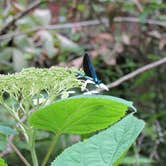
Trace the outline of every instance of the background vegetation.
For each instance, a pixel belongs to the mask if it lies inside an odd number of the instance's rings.
[[[0,2],[0,73],[3,74],[18,72],[27,67],[32,67],[48,68],[52,66],[64,66],[80,68],[82,64],[82,56],[84,51],[88,51],[92,58],[97,72],[101,80],[110,87],[110,91],[101,93],[117,96],[133,101],[138,109],[138,116],[146,122],[146,126],[144,130],[128,153],[123,162],[124,165],[135,165],[137,158],[141,161],[141,165],[165,165],[166,161],[166,129],[166,125],[165,121],[166,115],[166,88],[165,84],[166,80],[166,67],[165,63],[166,47],[166,16],[165,10],[166,4],[161,0],[93,0],[95,1],[87,0],[83,1],[79,0],[43,1],[21,0],[5,0]],[[20,165],[20,160],[0,139],[0,148],[2,157],[9,161],[8,165]],[[43,151],[48,145],[52,136],[50,133],[43,133],[37,146],[39,152],[38,157],[42,158],[45,152]],[[0,124],[13,126],[14,122],[5,111],[0,108]],[[62,144],[64,148],[81,138],[71,135],[62,137],[58,147]],[[20,135],[15,142],[25,156],[29,155]],[[140,74],[135,77],[128,74],[137,70],[139,68]],[[59,153],[63,150],[59,148],[55,153]],[[145,66],[152,63],[150,67]],[[113,84],[116,80],[120,81]]]

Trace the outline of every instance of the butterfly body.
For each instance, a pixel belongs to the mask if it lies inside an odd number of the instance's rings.
[[[101,82],[102,81],[98,79],[96,72],[89,56],[86,52],[83,58],[83,69],[86,75],[87,76],[84,76],[85,79],[90,80],[96,83],[96,84],[100,84]]]
[[[83,74],[79,72],[77,72],[77,77],[78,79],[82,79],[86,80],[86,86],[87,84],[87,83],[92,82],[90,83],[95,83],[98,88],[100,88],[104,89],[108,91],[109,90],[107,86],[103,84],[101,80],[98,79],[96,72],[89,56],[87,53],[85,53],[83,59],[83,68],[84,72],[86,75]]]
[[[102,81],[98,79],[95,69],[88,54],[86,52],[83,59],[83,69],[85,73],[88,77],[92,78],[92,79],[96,84],[100,84],[101,82]]]

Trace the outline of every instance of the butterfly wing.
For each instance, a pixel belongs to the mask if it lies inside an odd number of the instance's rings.
[[[88,54],[86,52],[83,58],[83,69],[86,75],[92,78],[93,78],[93,79],[95,83],[99,82],[99,80],[97,76],[93,65]]]

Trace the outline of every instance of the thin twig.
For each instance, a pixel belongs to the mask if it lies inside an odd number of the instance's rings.
[[[11,21],[10,21],[5,25],[4,26],[0,31],[0,35],[4,34],[5,32],[9,30],[9,28],[15,24],[15,22],[26,15],[32,10],[36,8],[43,3],[48,2],[46,1],[40,0],[42,1],[36,1],[28,6],[25,10],[15,15]]]
[[[26,166],[31,166],[27,160],[25,158],[20,152],[14,144],[9,140],[8,143],[16,153],[24,163]]]
[[[58,24],[52,25],[42,26],[36,27],[32,29],[22,32],[13,32],[5,35],[1,35],[0,37],[0,41],[3,40],[8,39],[13,37],[22,35],[26,34],[40,30],[44,30],[42,29],[49,30],[53,30],[64,29],[77,27],[84,26],[92,26],[101,25],[101,20],[102,20],[102,23],[108,26],[109,24],[109,23],[108,19],[104,18],[100,20],[97,20],[99,19],[93,20],[85,21],[73,23]],[[115,17],[114,22],[124,22],[139,23],[155,25],[162,26],[166,26],[166,22],[165,21],[161,21],[149,19],[144,19],[146,20],[142,21],[138,18],[134,17]]]
[[[131,22],[135,23],[133,22],[138,23],[147,24],[160,26],[164,26],[165,28],[166,24],[166,21],[162,21],[150,19],[140,20],[139,18],[133,17],[117,17],[113,20],[116,22]]]
[[[160,65],[166,63],[166,57],[162,58],[160,60],[153,62],[138,69],[126,75],[111,83],[106,86],[110,89],[118,86],[124,82],[131,79],[140,74],[144,72]],[[98,91],[96,92],[101,92],[105,90],[103,89],[98,89],[100,90],[95,90],[95,92]],[[91,91],[92,93],[94,92],[92,91]]]
[[[3,150],[0,154],[1,158],[2,157],[12,152],[12,149],[10,145],[9,146],[9,142],[6,147],[7,148]],[[12,142],[11,141],[13,140],[14,136],[15,135],[11,135],[8,137],[8,141]]]
[[[132,0],[132,1],[136,6],[138,8],[139,12],[143,12],[143,8],[141,4],[138,0]]]

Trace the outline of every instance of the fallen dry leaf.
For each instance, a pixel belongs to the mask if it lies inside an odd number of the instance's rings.
[[[77,58],[68,63],[69,67],[73,67],[79,69],[81,67],[82,63],[82,57],[78,57],[80,58]]]
[[[131,44],[129,35],[125,34],[123,34],[122,37],[122,42],[126,45],[130,45]]]
[[[154,30],[149,32],[148,31],[148,35],[149,35],[158,39],[162,38],[161,37],[161,35],[158,31]]]
[[[103,47],[99,49],[99,53],[101,56],[101,57],[105,63],[106,64],[110,66],[112,66],[116,64],[116,60],[115,55],[114,53],[116,52],[112,51],[106,47],[103,46]]]

